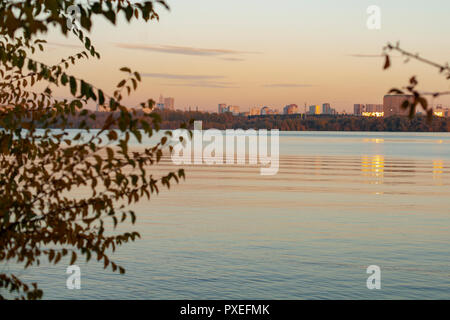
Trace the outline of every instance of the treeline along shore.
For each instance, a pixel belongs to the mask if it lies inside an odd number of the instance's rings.
[[[301,114],[285,115],[249,116],[235,116],[230,113],[222,113],[224,114],[202,112],[176,111],[162,111],[158,110],[154,112],[159,114],[162,120],[161,125],[161,129],[177,129],[184,123],[188,123],[192,120],[197,120],[202,121],[203,129],[219,129],[223,130],[228,129],[278,129],[282,131],[357,131],[400,132],[450,132],[450,118],[446,118],[434,117],[430,123],[426,117],[418,115],[412,119],[404,116],[394,116],[386,118],[377,118],[348,115],[339,115],[335,116],[323,115],[306,115]],[[87,121],[90,128],[100,128],[106,119],[111,114],[108,112],[96,112],[96,121],[76,116],[71,119],[75,127],[83,120]],[[144,116],[143,112],[137,111],[137,117]]]

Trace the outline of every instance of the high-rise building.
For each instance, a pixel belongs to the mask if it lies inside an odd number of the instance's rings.
[[[173,110],[175,109],[174,104],[174,98],[170,97],[166,98],[164,98],[164,109],[167,110]]]
[[[364,111],[365,113],[365,105],[363,104],[354,104],[354,115],[356,115],[361,116]]]
[[[405,109],[401,107],[406,100],[410,103],[412,103],[414,99],[414,95],[385,95],[383,101],[383,106],[384,116],[387,117],[397,115],[408,115],[409,113],[409,109]]]
[[[155,107],[161,110],[173,110],[175,109],[174,104],[174,98],[169,97],[165,99],[163,95],[160,95],[158,102]]]
[[[307,113],[314,115],[320,115],[321,113],[321,106],[319,105],[313,105],[309,107],[309,112]]]
[[[322,106],[322,112],[320,113],[325,114],[332,114],[332,109],[330,104],[328,103],[324,103]]]
[[[359,116],[374,117],[381,117],[384,115],[383,106],[382,104],[354,104],[354,114]]]
[[[228,112],[226,104],[219,104],[218,107],[218,111],[219,115],[221,113]]]
[[[240,111],[240,107],[238,106],[228,106],[227,109],[228,109],[227,111],[232,113],[234,115],[239,115]]]
[[[367,104],[366,107],[366,112],[373,113],[379,113],[383,112],[383,104]]]
[[[297,114],[298,112],[298,106],[295,104],[292,104],[285,106],[283,110],[283,113],[287,115],[290,114]]]

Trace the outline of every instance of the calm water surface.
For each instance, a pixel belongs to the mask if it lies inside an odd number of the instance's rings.
[[[398,298],[450,299],[450,134],[289,132],[280,135],[280,170],[276,176],[260,176],[258,168],[249,166],[213,167],[186,166],[187,180],[178,186],[134,207],[138,214],[138,221],[134,229],[141,233],[142,239],[121,248],[113,257],[128,270],[126,275],[115,274],[95,262],[79,264],[82,271],[82,290],[66,290],[66,265],[48,266],[18,271],[26,279],[39,281],[47,299],[362,299]],[[366,267],[377,264],[382,269],[382,289],[373,291],[366,289]],[[16,270],[12,265],[0,268]],[[174,169],[167,164],[160,169]]]

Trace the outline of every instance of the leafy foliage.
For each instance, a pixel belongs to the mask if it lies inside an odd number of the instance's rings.
[[[167,143],[170,132],[165,132],[159,142],[140,151],[129,150],[131,136],[141,143],[144,136],[151,137],[160,130],[160,116],[154,113],[145,113],[145,117],[136,118],[136,109],[151,110],[155,103],[150,99],[131,109],[123,104],[123,97],[135,91],[141,81],[139,73],[123,66],[124,79],[120,80],[115,91],[109,95],[103,90],[69,72],[71,66],[83,59],[99,59],[100,55],[86,35],[91,30],[94,16],[103,16],[115,25],[121,12],[129,22],[133,19],[156,20],[155,2],[167,7],[164,1],[143,1],[136,3],[121,0],[111,1],[91,1],[78,4],[81,14],[79,27],[68,30],[66,11],[75,2],[60,0],[0,1],[0,252],[0,262],[13,261],[24,264],[25,268],[39,264],[43,258],[56,265],[65,256],[74,264],[81,255],[88,261],[93,257],[114,271],[125,273],[124,269],[109,258],[108,252],[114,252],[120,245],[140,238],[137,232],[109,235],[105,225],[110,220],[114,226],[127,220],[136,222],[136,214],[126,208],[132,204],[159,192],[161,187],[170,187],[172,180],[177,182],[184,177],[184,171],[171,172],[155,178],[148,167],[159,162],[165,150],[171,150]],[[62,60],[57,65],[47,65],[32,58],[34,53],[45,50],[45,40],[37,38],[52,28],[59,28],[61,33],[74,36],[84,44],[85,50]],[[13,274],[0,274],[0,289],[7,290],[24,299],[40,299],[43,293],[34,282],[30,287]],[[86,106],[93,101],[110,112],[97,131],[90,130],[89,123],[96,120],[96,114],[89,111]],[[67,87],[69,99],[57,99],[52,94],[51,87]],[[81,187],[89,188],[90,197],[75,197],[69,192]],[[71,138],[67,129],[75,127],[84,131]],[[71,120],[75,114],[85,119],[74,124]],[[32,89],[43,84],[46,89],[36,92]]]

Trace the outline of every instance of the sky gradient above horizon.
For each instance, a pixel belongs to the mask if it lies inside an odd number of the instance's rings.
[[[441,63],[449,61],[450,44],[443,41],[450,28],[450,20],[446,17],[450,9],[450,2],[443,0],[431,0],[426,3],[420,0],[380,0],[376,1],[352,0],[337,1],[333,0],[282,0],[278,1],[254,0],[169,0],[170,12],[160,7],[160,22],[120,22],[116,28],[102,18],[95,22],[91,37],[103,60],[82,62],[74,71],[80,76],[109,90],[113,90],[121,75],[117,70],[125,65],[141,72],[144,79],[141,89],[128,101],[136,103],[149,98],[157,99],[161,95],[175,97],[176,108],[198,107],[202,110],[216,111],[219,103],[239,105],[243,111],[255,106],[270,105],[279,109],[287,104],[310,105],[328,102],[339,111],[351,112],[355,103],[382,103],[383,96],[389,89],[406,85],[410,76],[417,75],[423,91],[448,90],[450,83],[433,68],[414,62],[404,64],[402,58],[393,58],[393,68],[382,71],[384,61],[380,54],[385,43],[399,41],[404,48]],[[49,34],[49,49],[44,58],[49,62],[57,62],[63,57],[77,52],[78,41]],[[366,25],[369,16],[366,10],[371,4],[381,7],[381,30],[369,30]],[[450,107],[449,96],[433,100]]]

